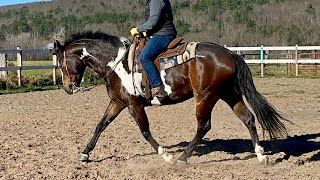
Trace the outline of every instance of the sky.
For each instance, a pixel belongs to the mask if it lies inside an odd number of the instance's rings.
[[[39,2],[48,1],[46,0],[0,0],[0,6],[10,5],[19,4],[34,2]]]

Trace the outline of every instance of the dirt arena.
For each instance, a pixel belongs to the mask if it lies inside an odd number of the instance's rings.
[[[160,157],[144,139],[134,121],[129,115],[128,111],[124,110],[102,135],[95,149],[91,155],[92,163],[82,163],[77,160],[79,154],[83,149],[88,141],[103,113],[109,100],[104,86],[99,86],[86,92],[69,96],[62,90],[58,90],[0,96],[0,179],[132,179],[136,180],[147,179],[170,179],[174,180],[185,179],[290,179],[295,180],[320,179],[320,79],[254,78],[258,90],[282,113],[295,124],[286,123],[290,137],[272,143],[267,139],[263,141],[260,125],[258,131],[263,145],[269,157],[269,164],[265,166],[260,164],[253,153],[253,149],[248,131],[242,123],[222,101],[218,102],[212,114],[212,128],[189,160],[189,164],[183,164],[169,165]],[[194,136],[196,129],[194,98],[183,103],[172,106],[154,107],[146,108],[149,118],[153,135],[158,142],[167,147],[170,152],[178,156],[181,151]]]

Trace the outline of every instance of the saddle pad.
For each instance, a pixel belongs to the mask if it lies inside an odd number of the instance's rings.
[[[192,42],[188,43],[184,52],[180,54],[169,57],[164,58],[160,57],[159,59],[160,63],[160,70],[164,70],[175,66],[186,62],[196,57],[196,53],[195,53],[197,45],[200,42]]]
[[[164,70],[183,63],[188,61],[196,57],[196,50],[197,44],[200,42],[191,42],[189,43],[188,43],[185,50],[181,53],[180,54],[164,58],[160,57],[159,59],[160,63],[160,70]],[[128,60],[129,70],[132,71],[136,72],[138,71],[138,67],[137,66],[134,62],[134,55],[135,47],[133,43],[130,47],[130,49],[128,55]]]

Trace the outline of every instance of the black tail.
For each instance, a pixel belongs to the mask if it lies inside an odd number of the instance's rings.
[[[289,121],[281,116],[273,106],[257,91],[253,82],[252,75],[248,66],[240,55],[234,54],[234,58],[237,66],[237,78],[238,84],[242,93],[245,97],[248,102],[256,115],[257,118],[263,129],[268,131],[271,139],[282,137],[286,137],[288,136],[286,128],[284,124],[280,120]]]

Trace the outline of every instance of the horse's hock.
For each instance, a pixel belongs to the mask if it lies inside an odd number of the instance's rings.
[[[6,67],[7,65],[7,55],[5,54],[0,54],[0,67]],[[5,71],[0,71],[0,78],[3,78],[7,76],[7,72]]]

